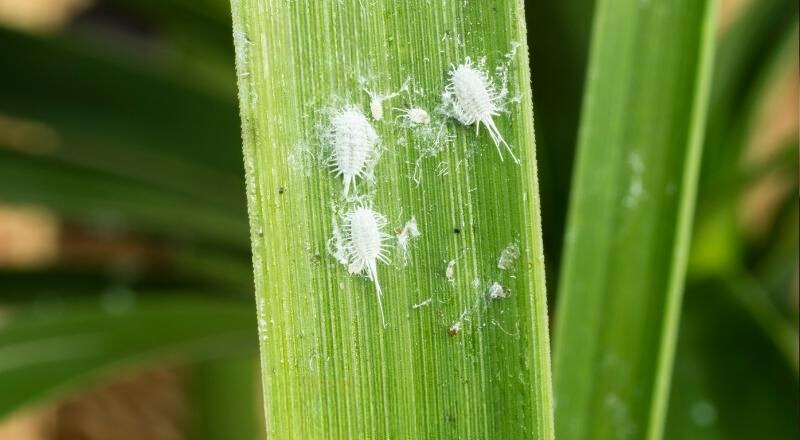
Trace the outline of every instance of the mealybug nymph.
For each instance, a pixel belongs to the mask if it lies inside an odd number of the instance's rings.
[[[381,297],[382,291],[378,280],[377,269],[378,260],[387,264],[386,248],[389,236],[382,231],[387,223],[386,217],[365,206],[361,206],[350,211],[344,216],[344,243],[348,269],[350,273],[364,273],[374,282],[382,323],[385,328],[385,321]]]
[[[501,142],[505,147],[515,162],[519,162],[508,145],[502,137],[492,118],[500,114],[500,104],[501,98],[485,72],[472,66],[471,60],[467,58],[466,62],[450,70],[450,79],[443,94],[443,98],[450,115],[466,126],[475,124],[477,134],[481,125],[485,126],[494,142],[501,160],[503,160],[503,156],[499,146]]]
[[[332,131],[331,136],[333,147],[333,153],[330,164],[337,176],[343,176],[344,186],[343,192],[345,197],[348,195],[350,187],[357,177],[365,178],[370,162],[377,158],[378,135],[362,112],[354,107],[347,107],[334,115],[331,120]]]
[[[370,105],[370,109],[373,119],[378,121],[383,119],[383,98],[377,95],[371,97]]]
[[[369,91],[365,89],[365,91],[370,97],[370,111],[372,116],[374,120],[379,121],[383,119],[383,102],[395,97],[399,95],[399,92],[395,92],[387,95],[382,95],[375,93]]]
[[[397,109],[401,112],[402,120],[409,125],[424,125],[430,123],[430,117],[428,113],[423,109],[418,107],[413,107],[406,109]]]

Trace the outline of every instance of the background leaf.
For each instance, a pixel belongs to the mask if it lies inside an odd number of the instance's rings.
[[[0,402],[0,416],[5,416],[23,403],[27,404],[60,393],[118,369],[156,360],[183,363],[253,352],[256,340],[254,330],[255,321],[248,307],[223,302],[192,299],[144,299],[126,294],[112,294],[99,303],[66,301],[40,304],[38,310],[20,311],[0,329],[0,383],[4,384]]]
[[[690,233],[711,68],[714,2],[618,2],[600,1],[597,6],[565,246],[556,322],[554,367],[557,436],[562,439],[661,438]]]

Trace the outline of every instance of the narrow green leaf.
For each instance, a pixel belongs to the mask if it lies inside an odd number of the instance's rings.
[[[46,303],[4,315],[0,328],[0,383],[4,384],[0,397],[0,418],[25,405],[66,391],[108,374],[110,370],[126,368],[154,360],[184,363],[252,352],[256,348],[255,324],[250,307],[228,302],[192,299],[148,299],[126,295],[107,297],[100,303],[74,301]]]
[[[53,159],[107,173],[112,173],[212,201],[223,209],[244,211],[244,200],[241,194],[241,160],[238,154],[238,124],[235,114],[235,95],[231,93],[221,95],[202,84],[193,84],[188,74],[176,79],[163,65],[146,58],[124,57],[119,53],[130,54],[130,48],[118,47],[114,53],[107,47],[102,50],[76,39],[60,38],[43,39],[0,28],[0,85],[0,116],[9,116],[42,123],[52,132],[50,145],[33,145],[29,147]],[[55,71],[59,80],[53,81]]]
[[[686,264],[709,87],[715,9],[713,1],[601,0],[597,5],[574,179],[558,298],[555,359],[556,431],[559,439],[661,439]]]
[[[262,351],[262,365],[268,435],[273,439],[406,438],[553,438],[547,320],[526,31],[522,1],[340,1],[233,0],[233,11],[244,143]],[[400,94],[383,102],[383,119],[371,121],[381,139],[382,155],[374,170],[375,184],[358,180],[350,192],[362,196],[356,201],[344,201],[342,180],[328,166],[324,148],[332,114],[350,104],[370,116],[370,97],[366,94]],[[506,82],[510,98],[494,121],[521,163],[516,165],[502,145],[503,162],[485,129],[464,126],[439,112],[450,69],[470,58],[479,67],[484,56],[488,75],[500,90]],[[333,219],[342,224],[340,214],[362,203],[386,216],[390,263],[377,265],[377,274],[384,291],[385,328],[382,323],[375,285],[365,277],[353,275],[332,255]],[[414,217],[421,235],[411,241],[406,260],[397,243],[407,221]],[[421,106],[432,119],[421,127],[411,128],[398,110]],[[488,290],[495,281],[509,290],[495,292],[508,298],[489,299]],[[517,257],[498,264],[503,249]],[[428,130],[453,138],[431,136]]]
[[[92,300],[107,294],[119,291],[165,291],[197,297],[220,298],[240,300],[252,291],[242,289],[242,282],[237,286],[240,290],[222,293],[217,289],[208,288],[210,283],[207,279],[197,279],[182,277],[174,277],[144,276],[140,279],[134,275],[121,271],[117,274],[110,271],[83,271],[73,268],[60,268],[53,270],[17,271],[0,270],[0,303],[4,307],[15,307],[50,301],[59,301],[65,298]]]
[[[50,158],[34,156],[0,149],[0,201],[6,203],[42,205],[52,209],[68,218],[88,223],[125,229],[129,228],[158,234],[165,237],[190,238],[237,247],[245,247],[247,240],[247,223],[240,212],[220,209],[201,199],[174,193],[157,186],[145,184],[111,174],[68,164]]]

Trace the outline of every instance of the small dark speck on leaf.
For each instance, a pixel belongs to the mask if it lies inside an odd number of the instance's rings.
[[[285,188],[283,187],[279,187],[277,191],[279,195],[281,195],[285,193]]]
[[[459,228],[453,228],[453,233],[457,235],[461,233],[461,229]]]

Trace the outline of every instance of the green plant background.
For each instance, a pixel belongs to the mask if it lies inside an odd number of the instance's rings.
[[[185,391],[192,416],[185,425],[195,438],[257,438],[264,431],[258,383],[256,322],[229,3],[223,2],[105,0],[54,32],[35,32],[2,24],[0,35],[0,202],[4,209],[44,207],[58,220],[60,253],[46,263],[22,268],[0,267],[0,425],[14,420],[22,410],[50,405],[131,371],[156,365],[171,365],[190,373]],[[717,31],[691,247],[664,432],[665,438],[798,438],[797,288],[798,133],[778,140],[773,156],[747,161],[747,147],[758,133],[758,118],[783,71],[797,72],[797,4],[786,0],[755,0],[722,30]],[[581,111],[594,88],[585,85],[596,16],[611,2],[580,0],[560,2],[526,1],[545,261],[552,316],[558,316],[561,292],[565,289],[564,242],[581,123]],[[759,234],[746,229],[740,206],[753,189],[776,177],[788,183]],[[34,131],[9,130],[8,121],[36,122]],[[663,63],[669,51],[648,52],[650,67]],[[676,17],[677,29],[694,19],[687,14]],[[643,138],[660,134],[643,130]],[[670,2],[651,0],[658,7]],[[593,166],[604,167],[602,156]]]

